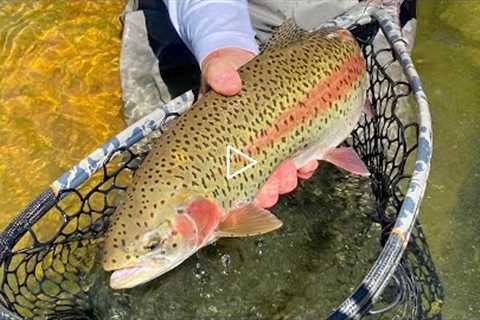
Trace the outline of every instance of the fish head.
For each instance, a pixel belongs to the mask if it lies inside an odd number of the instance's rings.
[[[214,199],[189,192],[182,192],[166,201],[162,201],[163,205],[154,205],[156,212],[139,213],[135,216],[133,215],[138,209],[128,201],[121,207],[106,235],[104,248],[103,267],[106,271],[113,271],[110,281],[110,286],[114,289],[121,289],[130,288],[147,282],[173,269],[201,248],[214,240],[215,231],[221,220],[222,212]]]

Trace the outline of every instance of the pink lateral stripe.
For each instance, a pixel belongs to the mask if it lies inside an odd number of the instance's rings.
[[[253,144],[245,146],[243,149],[245,153],[251,156],[271,143],[286,135],[300,123],[304,123],[313,118],[319,113],[328,111],[335,101],[340,100],[343,96],[347,95],[352,86],[358,81],[365,70],[365,64],[360,51],[340,65],[339,70],[335,72],[329,77],[318,82],[311,91],[307,94],[306,99],[296,104],[280,115],[272,125],[266,130],[260,132]],[[275,128],[275,123],[278,128]]]

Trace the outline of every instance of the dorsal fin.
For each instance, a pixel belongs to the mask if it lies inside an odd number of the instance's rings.
[[[304,38],[309,35],[313,35],[317,36],[326,37],[331,34],[336,32],[339,28],[333,27],[322,28],[311,32],[303,29],[296,23],[294,17],[286,19],[273,33],[272,36],[262,48],[261,46],[261,51],[272,48],[281,48],[286,47],[293,42],[297,41]]]
[[[304,37],[308,32],[299,27],[293,18],[288,18],[274,31],[270,39],[265,44],[262,48],[262,51],[271,48],[278,48],[285,47],[292,42],[300,39]]]

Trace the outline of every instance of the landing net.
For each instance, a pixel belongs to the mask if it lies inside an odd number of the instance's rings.
[[[417,217],[427,181],[432,149],[429,108],[420,81],[397,26],[391,22],[388,12],[377,8],[361,6],[326,24],[348,27],[353,31],[362,47],[366,59],[370,83],[367,94],[374,108],[375,117],[362,119],[347,142],[353,146],[371,171],[370,186],[376,209],[368,216],[371,224],[381,229],[378,245],[380,254],[366,275],[350,296],[332,313],[318,316],[330,319],[440,319],[443,290],[435,270],[425,237]],[[117,135],[57,180],[19,213],[0,235],[0,317],[7,319],[98,319],[88,291],[95,285],[85,280],[96,263],[102,235],[106,230],[109,219],[120,202],[132,176],[148,152],[137,146],[146,137],[161,134],[171,120],[185,112],[193,100],[193,94],[189,92],[171,101]],[[384,33],[388,41],[387,46],[378,45],[375,34]],[[408,112],[416,114],[416,120],[409,119]]]

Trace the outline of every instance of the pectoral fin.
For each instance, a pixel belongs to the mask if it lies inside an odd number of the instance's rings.
[[[330,150],[325,156],[323,160],[331,163],[338,167],[348,171],[354,174],[362,176],[367,176],[371,174],[368,169],[364,163],[360,158],[353,148],[349,147],[340,147]]]
[[[217,238],[222,237],[244,237],[257,235],[269,232],[277,229],[282,226],[282,222],[274,215],[270,211],[257,207],[251,204],[231,211],[228,216],[219,226],[216,236]]]

